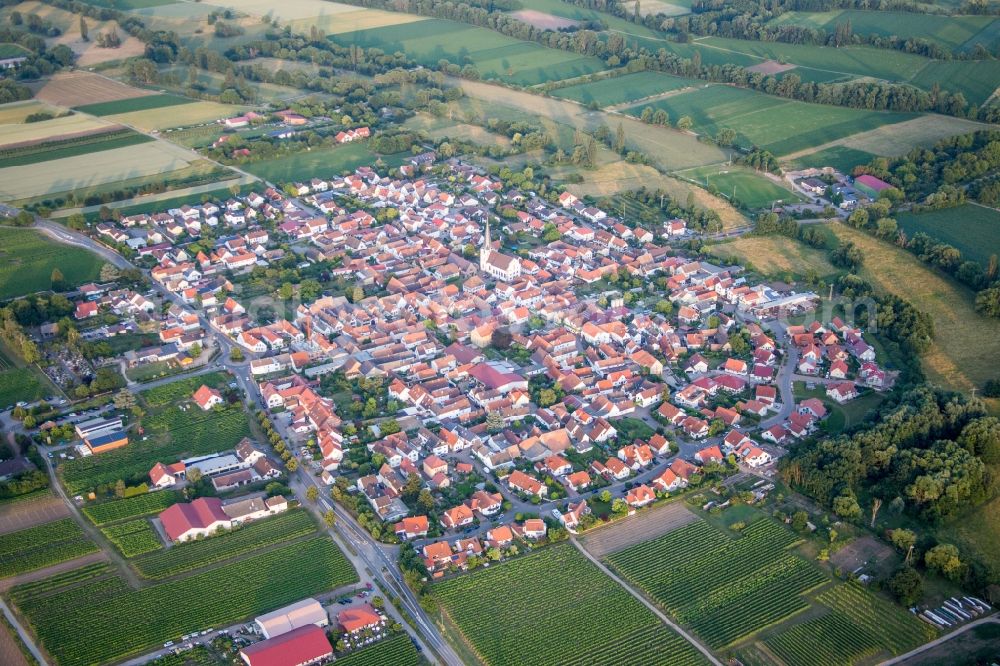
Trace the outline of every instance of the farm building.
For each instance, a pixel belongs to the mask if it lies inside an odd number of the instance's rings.
[[[95,454],[101,453],[122,447],[128,444],[128,437],[124,431],[116,431],[105,434],[86,438],[84,442],[90,453]]]
[[[856,189],[865,195],[872,199],[877,199],[882,191],[892,188],[891,185],[871,175],[866,174],[856,177],[854,184]]]
[[[305,666],[323,661],[333,655],[333,650],[324,630],[311,623],[301,627],[242,649],[239,654],[247,666]]]
[[[103,418],[98,418],[92,419],[76,424],[75,429],[77,436],[83,439],[94,436],[98,436],[122,429],[122,419],[119,417],[107,419]]]
[[[176,503],[159,514],[159,519],[168,537],[175,542],[191,540],[199,536],[207,536],[221,527],[226,528],[231,527],[232,519],[223,511],[222,502],[218,498],[202,497],[188,503]]]
[[[339,612],[337,616],[338,625],[346,632],[352,634],[363,630],[367,628],[374,628],[385,622],[374,608],[366,604],[355,608],[350,608]]]
[[[322,605],[314,599],[309,598],[255,618],[255,622],[265,637],[269,639],[308,625],[323,627],[329,625],[329,619]]]

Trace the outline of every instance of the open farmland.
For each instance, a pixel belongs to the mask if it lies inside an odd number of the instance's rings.
[[[793,167],[797,169],[810,168],[821,168],[830,166],[849,176],[855,166],[867,164],[877,156],[869,152],[839,145],[834,145],[817,151],[801,154],[792,160]]]
[[[71,517],[39,525],[0,536],[0,578],[31,571],[76,558],[97,551],[97,546],[87,538],[77,523]]]
[[[170,172],[186,168],[198,157],[187,150],[162,141],[157,141],[54,160],[44,163],[44,168],[0,167],[0,199],[25,199],[74,190],[81,190],[151,176],[161,177]]]
[[[408,129],[426,132],[431,139],[444,139],[468,141],[487,146],[498,146],[507,147],[511,146],[511,140],[501,134],[494,133],[480,126],[434,117],[424,113],[419,113],[406,121],[403,126]]]
[[[729,156],[716,146],[700,142],[693,135],[668,128],[652,126],[626,116],[586,110],[576,103],[521,91],[517,91],[481,82],[451,80],[462,86],[468,97],[458,101],[457,107],[484,120],[493,117],[522,120],[543,125],[565,151],[572,152],[574,130],[591,132],[604,123],[614,130],[620,123],[626,136],[626,146],[631,149],[641,150],[658,168],[669,171],[725,161]]]
[[[132,497],[104,502],[85,506],[82,512],[96,525],[101,526],[118,521],[137,518],[160,512],[183,498],[178,492],[170,490],[145,493]]]
[[[605,69],[604,63],[598,59],[544,47],[533,42],[520,41],[488,29],[442,19],[429,19],[422,22],[418,32],[406,24],[333,35],[331,39],[340,44],[373,47],[389,52],[402,51],[424,66],[436,66],[442,58],[461,65],[468,61],[477,69],[483,78],[493,78],[517,85],[531,85],[593,73]]]
[[[34,99],[0,105],[0,126],[9,125],[22,125],[28,116],[35,113],[44,112],[55,114],[61,112],[62,110]]]
[[[286,156],[251,163],[241,166],[242,169],[272,183],[281,183],[304,180],[314,177],[331,177],[348,170],[353,170],[359,166],[372,164],[377,158],[368,147],[367,142],[354,142],[343,146],[326,147],[300,152]]]
[[[904,212],[898,213],[896,217],[900,227],[910,237],[919,232],[923,232],[960,250],[964,258],[979,262],[985,267],[988,263],[991,255],[1000,255],[1000,213],[994,209],[972,204],[967,204],[962,206],[920,213]]]
[[[817,596],[817,601],[830,612],[800,624],[765,640],[765,645],[786,663],[798,666],[838,666],[858,663],[866,658],[887,653],[896,655],[904,653],[937,636],[934,629],[899,607],[878,597],[855,584],[847,583],[831,588]]]
[[[961,60],[952,60],[948,61],[931,61],[909,81],[929,91],[936,82],[944,90],[955,93],[961,92],[971,104],[983,105],[996,91],[1000,84],[1000,61],[994,60],[971,61]]]
[[[806,610],[810,606],[803,594],[829,582],[827,576],[805,559],[788,551],[798,538],[784,527],[767,518],[760,518],[745,528],[739,537],[733,539],[701,519],[662,536],[610,555],[607,559],[626,578],[643,590],[661,606],[681,622],[692,627],[712,648],[728,647],[765,628]]]
[[[31,123],[22,123],[23,118],[14,122],[0,124],[0,146],[20,145],[29,142],[39,142],[49,140],[58,140],[67,136],[76,136],[86,133],[98,131],[106,131],[114,125],[104,120],[78,114],[74,114]],[[42,111],[46,107],[42,107],[29,112]]]
[[[208,101],[197,101],[192,103],[137,111],[118,113],[104,117],[109,120],[145,131],[162,130],[214,122],[218,120],[238,115],[243,112],[244,107],[236,107]]]
[[[690,0],[677,0],[674,2],[667,2],[663,0],[646,0],[638,4],[640,15],[645,16],[659,14],[663,14],[667,16],[676,16],[690,13]],[[621,3],[628,13],[633,14],[637,3],[633,0],[627,0]]]
[[[59,466],[59,471],[68,490],[75,493],[121,479],[133,484],[145,481],[150,468],[157,462],[171,463],[186,456],[201,455],[232,449],[244,437],[249,436],[249,426],[246,415],[238,405],[219,412],[211,412],[195,415],[191,412],[181,412],[176,406],[146,419],[148,441],[133,437],[128,446],[97,455],[68,461]]]
[[[77,285],[98,278],[102,261],[98,256],[86,250],[57,243],[36,231],[28,229],[0,229],[0,300],[51,288],[51,275],[53,268],[59,267],[68,284]]]
[[[390,638],[379,641],[373,645],[337,658],[338,666],[419,666],[424,663],[409,637],[403,634],[398,634]]]
[[[766,176],[753,170],[736,166],[707,166],[678,173],[678,177],[691,180],[706,188],[711,192],[716,192],[735,204],[751,209],[770,207],[773,202],[793,203],[804,200],[801,196],[767,178]]]
[[[76,111],[97,116],[103,116],[121,114],[193,103],[195,101],[190,98],[166,94],[156,94],[117,101],[97,103],[74,107]]]
[[[570,544],[561,544],[524,557],[466,574],[435,584],[432,591],[449,619],[483,662],[491,666],[516,663],[524,666],[583,665],[659,662],[679,666],[705,663],[704,657],[692,646],[661,623],[656,616],[593,565]]]
[[[220,566],[188,577],[134,590],[118,575],[103,575],[75,585],[44,588],[12,588],[11,597],[47,651],[57,659],[60,666],[83,666],[89,664],[115,662],[125,657],[142,653],[182,634],[212,626],[225,626],[301,599],[357,581],[357,576],[350,564],[328,537],[315,537]]]
[[[862,10],[841,10],[826,12],[787,12],[770,22],[775,25],[793,25],[833,31],[836,26],[850,21],[854,34],[875,34],[883,37],[920,38],[936,43],[946,49],[954,51],[966,51],[979,42],[990,51],[995,51],[997,45],[995,32],[990,29],[996,18],[991,16],[939,16],[906,12],[868,11]]]
[[[607,25],[609,31],[616,31],[646,37],[655,37],[658,33],[653,30],[610,13],[560,0],[521,0],[520,4],[525,10],[578,22],[589,21],[599,21]],[[522,18],[521,20],[534,25],[531,21]],[[517,17],[519,12],[511,12],[513,16]],[[556,25],[549,29],[559,29]],[[549,27],[540,24],[539,27]]]
[[[221,388],[229,382],[229,374],[219,371],[191,377],[187,377],[143,391],[139,395],[141,399],[150,409],[167,407],[172,404],[191,398],[192,394],[203,384],[213,388]],[[124,215],[130,215],[141,211],[136,211],[131,208],[123,208],[120,212]],[[180,205],[181,201],[175,204]]]
[[[51,384],[38,372],[31,368],[19,368],[6,365],[0,360],[0,409],[5,409],[14,406],[19,401],[33,401],[50,395],[54,390]]]
[[[33,142],[26,144],[11,144],[0,148],[0,156],[5,166],[24,166],[47,161],[140,144],[152,141],[152,137],[137,133],[122,127],[110,127],[107,132],[102,129],[73,136],[65,136],[47,141]]]
[[[94,73],[82,71],[58,72],[50,78],[33,87],[37,99],[59,106],[69,107],[127,99],[155,94],[151,91],[138,89]]]
[[[780,156],[813,147],[881,126],[913,118],[915,114],[869,111],[787,100],[750,90],[728,86],[714,85],[706,88],[678,94],[631,107],[625,112],[638,117],[646,106],[665,110],[669,115],[672,123],[685,116],[691,117],[695,131],[714,137],[723,128],[734,129],[738,135],[737,142],[744,146],[756,145]]]
[[[821,278],[836,274],[837,270],[826,257],[826,253],[784,236],[745,236],[733,240],[706,246],[705,251],[725,262],[733,261],[758,272],[765,277],[780,279],[788,275],[795,276],[805,276],[810,271],[815,271]]]
[[[948,277],[928,267],[909,252],[842,224],[834,224],[829,227],[840,241],[852,241],[863,251],[866,260],[859,274],[881,290],[906,299],[918,309],[929,313],[934,320],[935,338],[929,350],[920,358],[930,381],[955,390],[967,390],[995,377],[995,360],[1000,354],[1000,323],[975,313],[972,292]]]
[[[135,561],[135,567],[143,577],[150,579],[162,579],[252,552],[271,545],[287,541],[316,532],[316,524],[308,512],[302,509],[294,509],[287,512],[249,523],[230,532],[214,536],[209,539],[173,545],[170,549],[142,557]]]
[[[693,86],[702,86],[706,83],[693,79],[687,79],[657,72],[638,72],[616,77],[607,78],[596,81],[574,85],[554,90],[551,94],[557,97],[576,101],[586,105],[596,104],[601,107],[611,106],[631,102]]]

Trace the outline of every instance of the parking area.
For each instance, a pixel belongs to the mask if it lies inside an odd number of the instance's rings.
[[[34,500],[5,505],[0,505],[0,534],[9,533],[65,517],[68,513],[68,509],[62,501],[53,495]]]

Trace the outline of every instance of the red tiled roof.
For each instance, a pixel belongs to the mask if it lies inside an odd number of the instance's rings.
[[[166,533],[172,540],[176,540],[191,529],[203,529],[217,521],[230,522],[230,517],[223,512],[221,499],[208,497],[210,498],[198,498],[190,503],[176,503],[158,515]]]
[[[354,632],[367,627],[376,625],[383,620],[372,607],[367,605],[364,605],[356,608],[350,608],[339,612],[337,616],[338,623],[346,632]]]
[[[241,650],[241,654],[250,666],[297,666],[319,660],[332,655],[333,650],[324,630],[313,624],[308,624],[276,637],[262,641]]]

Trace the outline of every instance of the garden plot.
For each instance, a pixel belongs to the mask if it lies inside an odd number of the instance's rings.
[[[19,199],[81,189],[179,170],[188,166],[194,158],[190,152],[162,141],[158,141],[49,161],[32,167],[16,167],[0,168],[0,198]]]

